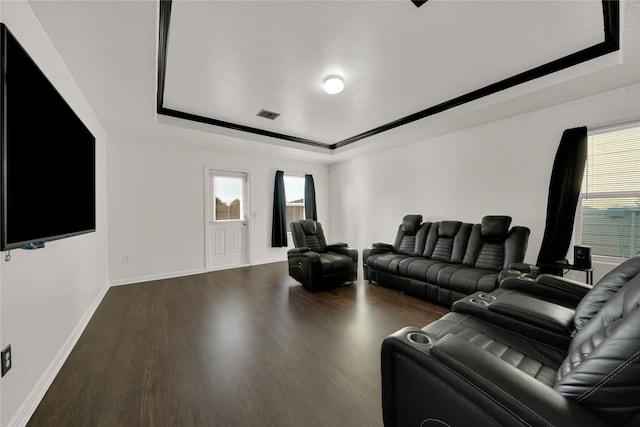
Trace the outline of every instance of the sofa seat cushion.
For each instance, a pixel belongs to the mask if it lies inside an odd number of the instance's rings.
[[[350,257],[340,254],[332,252],[325,252],[320,254],[320,259],[322,266],[323,271],[328,272],[342,272],[349,271],[353,265],[353,262]]]
[[[473,268],[456,268],[458,269],[445,270],[439,275],[437,284],[441,287],[459,292],[463,294],[471,294],[477,291],[485,291],[489,292],[496,289],[499,273],[493,270],[488,270]]]
[[[398,269],[398,272],[401,276],[421,281],[435,284],[439,271],[444,268],[451,265],[449,263],[428,258],[420,257],[408,257],[400,261]]]
[[[435,285],[447,289],[453,290],[462,294],[470,294],[479,290],[488,291],[495,289],[499,273],[493,270],[480,269],[461,264],[454,264],[421,257],[408,257],[399,261],[398,274],[407,278]]]
[[[369,256],[367,260],[367,264],[370,269],[393,274],[397,274],[398,270],[399,263],[403,260],[409,257],[408,255],[396,253],[384,253],[380,254],[376,254]]]
[[[477,318],[457,312],[451,312],[422,329],[434,340],[438,340],[448,334],[454,334],[479,347],[491,354],[499,358],[539,381],[551,387],[553,386],[558,369],[567,355],[566,351],[538,341],[517,333],[485,322]]]

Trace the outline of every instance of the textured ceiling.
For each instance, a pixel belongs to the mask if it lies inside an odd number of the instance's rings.
[[[602,3],[595,1],[466,1],[432,0],[417,9],[410,1],[188,1],[174,0],[164,16],[170,18],[166,52],[163,107],[230,125],[266,131],[327,145],[331,145],[374,130],[416,113],[600,43],[604,40]],[[346,89],[338,95],[327,95],[322,90],[323,77],[335,73],[344,77]],[[274,122],[255,116],[261,108],[281,114]]]

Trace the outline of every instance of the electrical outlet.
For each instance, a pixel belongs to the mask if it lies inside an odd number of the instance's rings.
[[[6,346],[1,352],[1,362],[0,360],[1,368],[1,373],[2,377],[10,370],[12,366],[12,362],[11,345]]]

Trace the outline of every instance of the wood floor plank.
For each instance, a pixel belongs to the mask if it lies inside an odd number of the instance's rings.
[[[411,325],[420,327],[445,314],[448,309],[360,280],[350,285],[324,292],[312,293],[288,276],[286,262],[276,263],[110,288],[67,360],[30,420],[30,426],[381,426],[380,346],[384,337],[402,327]]]

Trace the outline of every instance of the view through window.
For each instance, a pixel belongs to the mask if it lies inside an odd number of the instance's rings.
[[[243,186],[245,180],[241,177],[225,176],[213,176],[213,187],[215,198],[215,215],[214,220],[219,221],[240,220],[242,212]]]
[[[302,220],[305,216],[304,194],[305,180],[303,176],[284,175],[284,179],[286,203],[286,223],[288,228],[292,222]]]
[[[591,246],[593,255],[620,258],[627,258],[640,252],[640,123],[630,126],[626,126],[611,130],[595,131],[588,136],[588,156],[577,210],[576,227],[576,239],[579,244]]]

